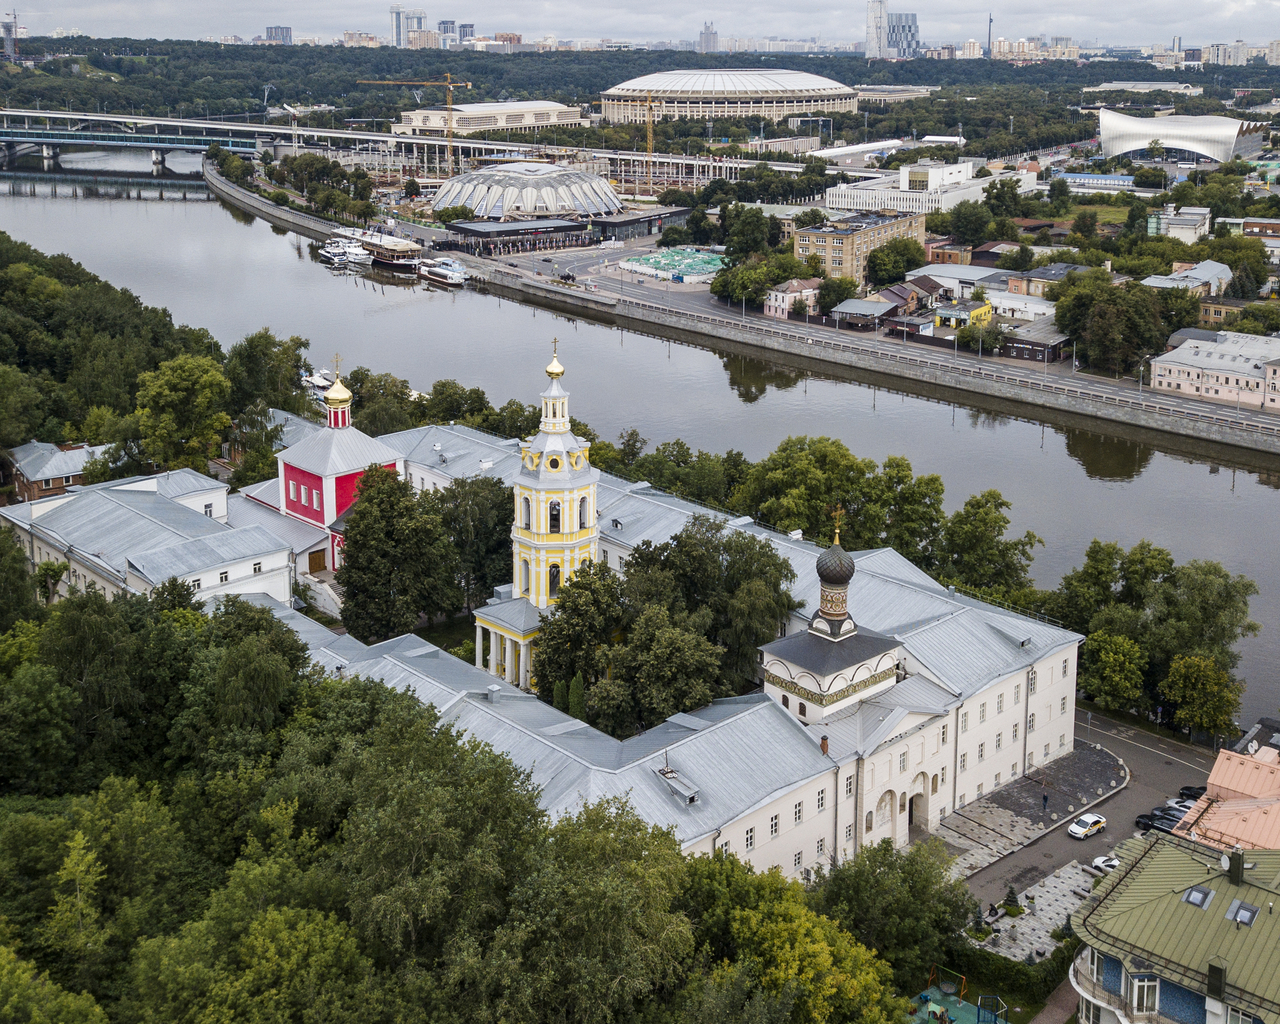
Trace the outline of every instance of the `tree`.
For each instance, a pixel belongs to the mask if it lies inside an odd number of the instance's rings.
[[[951,234],[961,243],[972,245],[978,245],[986,240],[987,229],[993,218],[990,210],[983,203],[966,200],[959,203],[950,211]]]
[[[41,393],[27,375],[14,366],[0,364],[0,447],[11,448],[21,445],[37,437],[45,418],[44,403]]]
[[[586,697],[585,684],[580,670],[574,676],[567,689],[566,707],[560,709],[567,711],[572,717],[586,722],[588,709]]]
[[[1049,201],[1057,212],[1064,212],[1071,206],[1072,196],[1070,185],[1063,177],[1057,177],[1050,182],[1047,195]]]
[[[896,238],[872,250],[867,258],[867,271],[869,283],[874,286],[880,287],[903,280],[907,272],[922,266],[927,262],[923,248],[920,243],[910,238]]]
[[[1034,253],[1029,245],[1025,243],[1020,243],[1017,251],[1006,252],[998,259],[996,265],[998,269],[1004,269],[1022,272],[1030,269],[1034,260]]]
[[[470,221],[475,219],[475,212],[467,206],[454,206],[432,211],[432,217],[437,223],[448,224],[457,221]]]
[[[860,849],[855,857],[836,866],[814,892],[813,907],[847,929],[862,945],[875,950],[892,966],[895,985],[899,991],[916,991],[926,982],[931,965],[943,958],[950,938],[959,933],[978,907],[963,880],[953,880],[948,873],[953,858],[937,838],[898,851],[889,839]]]
[[[1142,709],[1145,702],[1143,683],[1146,657],[1136,643],[1127,637],[1113,635],[1104,631],[1098,631],[1089,635],[1084,645],[1082,675],[1086,690],[1103,710],[1127,712],[1136,709]]]
[[[411,177],[404,182],[404,193],[406,197],[412,199],[421,196],[421,188],[418,182],[415,178]]]
[[[1154,161],[1158,161],[1162,160],[1165,154],[1165,148],[1159,139],[1152,139],[1148,144],[1146,148],[1146,152],[1149,158]]]
[[[458,558],[429,494],[416,498],[410,482],[379,466],[369,466],[357,484],[357,499],[344,532],[344,563],[335,576],[345,591],[342,620],[354,636],[364,640],[380,640],[412,630],[422,616],[435,616],[455,609],[459,602],[457,579]]]
[[[797,230],[814,227],[818,227],[827,222],[827,217],[822,210],[815,208],[810,208],[802,211],[794,216],[792,221],[793,227]]]
[[[818,302],[820,311],[823,315],[827,315],[840,303],[857,295],[859,291],[858,279],[849,277],[839,278],[828,277],[823,279],[819,289]]]
[[[66,767],[74,757],[73,734],[71,716],[78,699],[73,691],[59,682],[55,671],[50,667],[27,662],[16,667],[9,676],[0,676],[0,787],[10,793],[48,794],[57,789]]]
[[[512,565],[511,546],[511,531],[514,519],[514,506],[510,488],[500,479],[488,476],[455,479],[449,486],[437,492],[431,492],[440,521],[457,559],[458,583],[467,612],[491,598],[495,587],[511,582]]]
[[[688,245],[693,242],[693,236],[686,226],[675,225],[665,226],[657,243],[659,247],[678,247]]]
[[[71,975],[80,988],[88,987],[105,952],[109,931],[100,921],[97,890],[106,872],[88,843],[83,832],[76,831],[67,844],[67,854],[57,874],[54,901],[41,932],[42,942],[66,956],[73,966]]]
[[[297,335],[285,340],[277,339],[269,329],[264,327],[233,345],[227,355],[224,373],[231,388],[226,402],[229,410],[238,414],[257,402],[303,416],[314,417],[315,403],[301,383],[301,378],[313,370],[305,355],[310,343]]]
[[[724,213],[726,221],[726,256],[731,266],[741,263],[751,255],[768,252],[768,224],[762,211],[757,207],[746,209],[736,203]]]
[[[991,212],[994,218],[1004,219],[1020,216],[1022,209],[1022,198],[1019,193],[1020,183],[1017,178],[1005,178],[993,182],[984,188],[984,204]]]
[[[153,462],[168,469],[188,467],[202,473],[208,472],[208,462],[223,434],[231,426],[231,418],[224,409],[232,388],[217,363],[207,356],[182,355],[160,365],[155,372],[138,375],[138,419],[144,451]]]
[[[27,569],[27,556],[19,544],[12,528],[7,526],[0,530],[0,633],[6,633],[20,620],[38,620],[41,615],[41,609],[36,597],[35,577]]]
[[[1029,571],[1034,547],[1044,541],[1029,530],[1020,538],[1005,538],[1010,521],[1004,512],[1012,506],[998,491],[988,490],[970,497],[947,521],[942,533],[940,579],[979,589],[997,589],[1007,593],[1026,588],[1030,583]]]
[[[20,959],[14,948],[0,944],[0,1005],[3,1009],[4,1019],[19,1024],[54,1024],[107,1024],[108,1016],[88,993],[74,994],[52,982],[46,974],[38,973],[34,964]]]
[[[608,653],[616,632],[622,625],[621,581],[613,571],[600,562],[591,562],[579,568],[570,579],[562,583],[555,606],[542,614],[540,621],[539,641],[534,650],[533,674],[537,680],[550,682],[553,687],[556,679],[571,679],[581,672],[588,693],[593,685],[607,673]]]
[[[552,702],[553,706],[558,710],[568,713],[569,707],[569,685],[567,681],[562,679],[557,679],[554,684]]]
[[[1088,239],[1095,237],[1097,226],[1097,213],[1091,210],[1081,210],[1072,222],[1072,232],[1079,235],[1083,238]]]
[[[1235,733],[1235,717],[1239,711],[1244,685],[1233,680],[1228,672],[1210,658],[1193,655],[1181,655],[1173,659],[1168,675],[1160,687],[1161,695],[1176,705],[1174,720],[1176,724],[1191,731],[1203,731],[1216,735],[1220,733]]]

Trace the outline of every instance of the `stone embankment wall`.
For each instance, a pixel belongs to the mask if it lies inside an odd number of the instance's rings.
[[[253,192],[235,185],[220,175],[215,165],[206,159],[203,163],[203,177],[212,192],[220,198],[239,209],[256,215],[274,225],[294,231],[308,238],[318,241],[326,241],[340,225],[326,220],[280,206]]]
[[[958,362],[911,347],[894,348],[811,335],[793,328],[768,326],[700,313],[684,312],[630,299],[608,298],[548,279],[544,284],[479,261],[469,261],[487,289],[507,297],[607,321],[640,333],[663,334],[663,328],[712,341],[730,341],[752,348],[836,364],[929,385],[998,398],[1070,414],[1095,418],[1204,441],[1280,455],[1280,422],[1259,425],[1204,403],[1169,401],[1144,393],[1128,397],[1089,387],[1088,376],[1063,377],[1012,372],[1007,363],[979,365],[969,360]]]

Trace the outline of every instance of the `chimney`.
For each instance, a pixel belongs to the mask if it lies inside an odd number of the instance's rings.
[[[1234,850],[1229,855],[1229,862],[1228,876],[1231,884],[1238,885],[1243,884],[1244,878],[1244,868],[1245,856],[1243,850]]]
[[[492,684],[487,687],[486,698],[490,703],[496,703],[498,699],[498,696],[502,688],[499,684]]]
[[[829,751],[829,747],[828,736],[822,735],[820,745],[822,754],[827,755]]]
[[[1104,267],[1107,272],[1111,272],[1112,268],[1112,260],[1108,259],[1104,261]]]

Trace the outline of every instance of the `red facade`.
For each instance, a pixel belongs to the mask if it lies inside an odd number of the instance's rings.
[[[323,506],[323,479],[316,475],[286,464],[284,468],[285,491],[284,498],[284,510],[288,513],[322,526],[326,524]],[[302,504],[302,490],[305,486],[307,490],[307,505]]]

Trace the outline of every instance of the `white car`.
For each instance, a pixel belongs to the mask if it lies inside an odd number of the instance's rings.
[[[1175,798],[1166,801],[1166,806],[1179,812],[1184,815],[1192,809],[1196,802],[1188,799]]]
[[[1077,818],[1068,828],[1068,834],[1073,838],[1083,840],[1104,830],[1106,826],[1106,819],[1101,815],[1094,813],[1086,813]]]
[[[1114,871],[1119,865],[1118,859],[1112,856],[1103,856],[1095,857],[1092,862],[1092,867],[1097,870],[1107,873]]]

